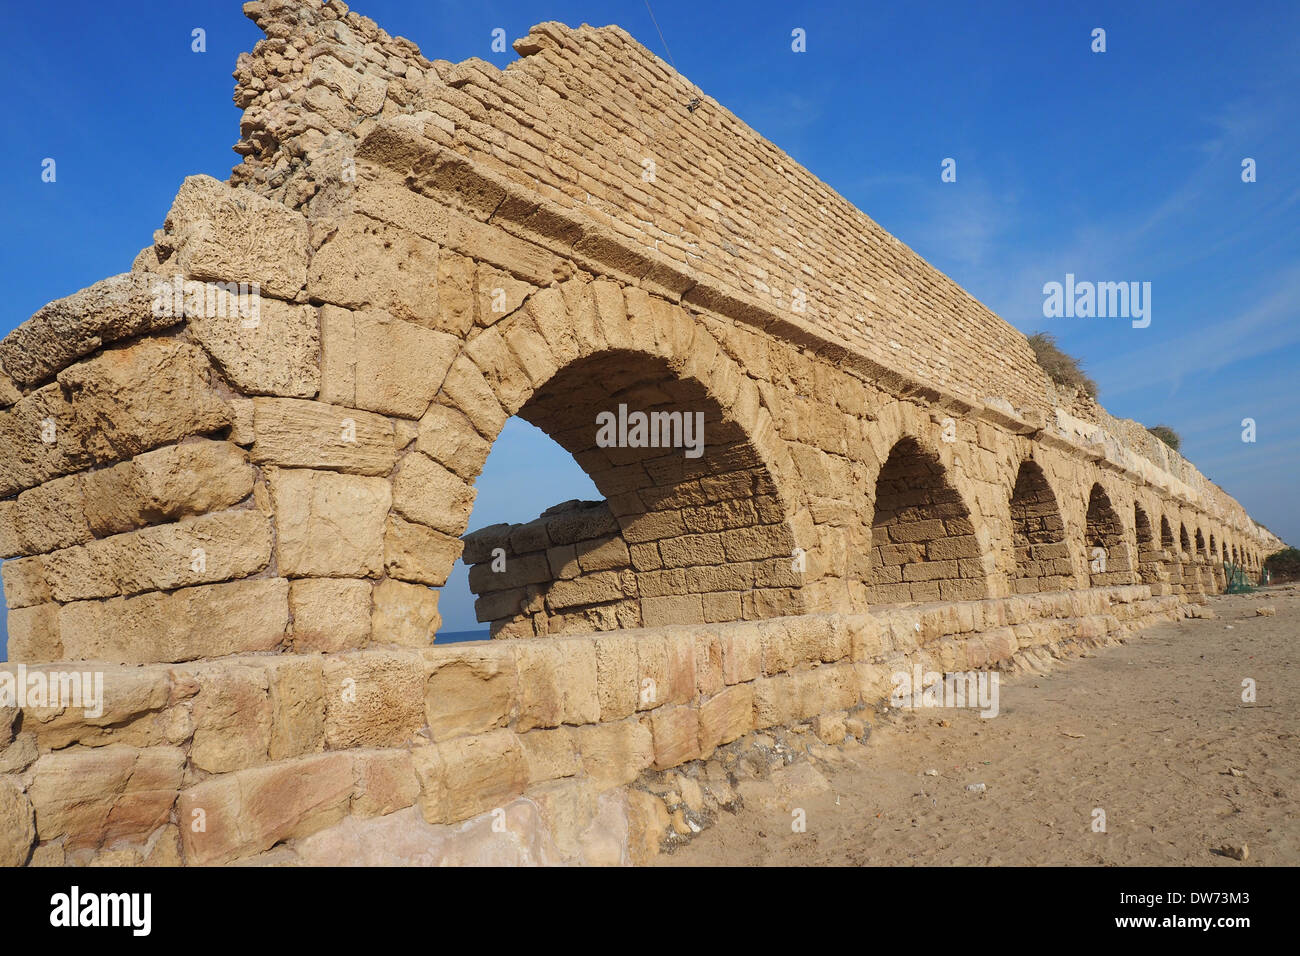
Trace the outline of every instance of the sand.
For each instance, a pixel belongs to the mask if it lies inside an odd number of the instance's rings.
[[[1216,618],[1157,625],[1128,637],[1127,643],[1057,664],[1048,676],[1003,675],[998,716],[983,720],[974,710],[918,709],[866,715],[874,729],[865,743],[830,748],[813,745],[813,753],[763,779],[739,783],[745,806],[737,813],[720,813],[717,822],[684,846],[657,858],[656,865],[1235,865],[1300,865],[1300,591],[1294,588],[1210,599]],[[1245,863],[1213,852],[1224,844],[1250,847]],[[1244,678],[1257,681],[1256,703],[1242,702]],[[1093,832],[1094,811],[1105,810],[1105,832]],[[796,810],[803,810],[807,830],[795,833]],[[1276,616],[1255,616],[1260,606],[1276,608]],[[983,782],[983,793],[965,789]]]

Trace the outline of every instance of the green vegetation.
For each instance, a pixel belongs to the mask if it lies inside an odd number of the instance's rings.
[[[1271,583],[1278,583],[1287,581],[1300,580],[1300,550],[1293,547],[1289,547],[1269,555],[1264,562],[1264,567],[1269,573]]]

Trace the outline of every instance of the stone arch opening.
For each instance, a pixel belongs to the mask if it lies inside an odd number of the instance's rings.
[[[526,524],[483,527],[465,537],[465,556],[479,620],[490,624],[494,637],[539,636],[669,624],[692,624],[761,618],[797,613],[803,609],[792,535],[772,477],[744,430],[730,419],[702,381],[677,374],[666,359],[631,350],[607,350],[573,360],[536,388],[515,413],[566,448],[604,497],[603,501],[566,501]]]
[[[1173,552],[1175,545],[1174,536],[1169,522],[1168,517],[1161,515],[1161,549],[1166,552]]]
[[[987,597],[987,581],[969,509],[948,480],[940,459],[911,437],[903,437],[893,447],[876,481],[868,600],[874,604],[977,599]]]
[[[1169,578],[1162,566],[1162,556],[1156,542],[1153,528],[1147,514],[1140,503],[1134,502],[1134,523],[1138,554],[1138,564],[1139,578],[1143,584],[1156,585]]]
[[[1040,466],[1032,460],[1027,460],[1020,466],[1010,500],[1010,508],[1015,556],[1014,592],[1025,593],[1066,589],[1073,584],[1073,576],[1064,524],[1057,501]]]
[[[1195,532],[1195,553],[1198,559],[1202,561],[1208,560],[1208,555],[1206,547],[1206,540],[1201,529],[1197,528]]]
[[[481,472],[474,479],[474,498],[469,527],[476,529],[498,525],[508,526],[526,524],[555,507],[557,502],[574,502],[579,499],[600,502],[601,496],[588,476],[567,450],[534,426],[516,416],[509,419],[491,448]],[[473,562],[467,558],[477,556],[471,548],[456,561],[440,593],[438,607],[442,625],[436,638],[439,644],[489,637],[490,622],[479,621],[475,613],[476,596],[468,581]]]
[[[1127,582],[1129,566],[1127,550],[1124,545],[1124,531],[1122,523],[1104,488],[1098,483],[1092,486],[1085,521],[1085,534],[1090,583],[1094,587]]]
[[[1185,524],[1180,524],[1180,533],[1179,540],[1180,550],[1183,556],[1190,556],[1192,553],[1191,541]]]

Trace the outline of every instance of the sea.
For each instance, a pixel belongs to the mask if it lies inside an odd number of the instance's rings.
[[[490,639],[490,630],[484,627],[483,629],[456,631],[439,631],[436,637],[436,644],[441,645],[445,644],[484,640]]]

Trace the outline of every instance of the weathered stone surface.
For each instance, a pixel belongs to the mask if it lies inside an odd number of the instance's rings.
[[[600,790],[630,782],[654,762],[655,754],[652,732],[647,720],[627,719],[620,721],[582,726],[573,729],[585,773]]]
[[[9,410],[0,412],[0,459],[9,463],[0,476],[0,495],[9,496],[40,483],[93,465],[120,461],[153,447],[191,435],[211,433],[231,423],[231,409],[210,383],[211,367],[198,347],[170,340],[146,339],[138,343],[108,350],[96,357],[60,371],[57,381],[32,392]]]
[[[89,466],[94,460],[85,443],[75,411],[55,382],[28,394],[7,411],[0,411],[0,461],[6,461],[6,468],[0,475],[0,496],[7,497],[51,479]]]
[[[58,630],[63,658],[134,662],[177,662],[241,652],[274,650],[284,640],[288,622],[288,582],[282,577],[231,582],[101,601],[83,601],[63,605],[58,611]]]
[[[315,307],[294,305],[251,293],[235,295],[226,289],[210,284],[198,287],[208,294],[187,296],[185,302],[187,325],[192,340],[200,344],[232,384],[246,394],[309,398],[316,395],[320,387],[320,368],[318,362],[320,347],[319,319]]]
[[[210,384],[211,364],[196,346],[160,339],[145,339],[136,344],[107,351],[102,355],[59,372],[58,382],[69,396],[79,426],[86,428],[84,444],[97,461],[104,462],[127,458],[169,441],[207,433],[230,425],[231,409]]]
[[[327,306],[322,309],[322,400],[412,419],[420,418],[437,392],[462,344],[457,338],[394,317],[385,312],[356,312]]]
[[[500,270],[483,268],[478,271],[477,284],[477,308],[476,319],[479,325],[486,327],[512,314],[520,308],[530,294],[536,290],[536,286],[518,279]]]
[[[395,516],[390,516],[387,522],[384,541],[385,569],[389,575],[404,581],[435,586],[444,585],[455,561],[460,555],[463,547],[460,539]]]
[[[657,709],[650,714],[650,722],[654,745],[654,768],[667,769],[700,757],[699,726],[699,711],[693,707],[683,706],[672,706]]]
[[[328,657],[325,662],[324,678],[326,742],[330,750],[361,746],[374,747],[405,746],[416,732],[425,726],[425,689],[426,671],[422,660],[416,654],[379,651],[364,651]]]
[[[20,773],[34,763],[38,756],[36,734],[30,731],[25,731],[16,735],[10,742],[0,746],[0,774]],[[6,733],[0,733],[0,739],[5,737]],[[13,711],[17,708],[8,708]]]
[[[476,430],[485,438],[494,439],[499,433],[509,416],[503,407],[492,387],[467,355],[462,354],[455,358],[444,380],[438,401],[463,413],[473,424]]]
[[[618,720],[629,716],[637,711],[639,699],[643,689],[648,693],[649,687],[643,687],[643,675],[639,667],[635,635],[609,635],[596,638],[598,696],[600,705],[600,720],[605,721]]]
[[[17,781],[7,777],[0,777],[0,866],[7,867],[22,866],[27,862],[36,833],[32,806]]]
[[[314,576],[377,577],[383,570],[383,528],[391,503],[390,487],[387,480],[305,469],[277,469],[271,475],[270,484],[277,520],[276,557],[280,573],[291,576]]]
[[[186,278],[230,282],[257,282],[263,294],[292,300],[307,280],[308,228],[305,218],[280,204],[264,198],[248,190],[231,187],[208,176],[186,177],[165,220],[164,234],[157,243],[166,267],[174,265]]]
[[[0,409],[11,407],[21,399],[21,393],[14,384],[12,379],[4,370],[3,362],[0,360]]]
[[[754,694],[752,684],[737,684],[727,688],[703,703],[699,711],[699,739],[701,752],[707,755],[717,747],[735,740],[754,728],[753,716]]]
[[[125,533],[45,556],[45,575],[55,599],[63,602],[177,588],[247,577],[265,569],[271,557],[272,535],[269,518],[256,510],[216,512],[180,522]]]
[[[66,848],[99,847],[121,838],[141,840],[167,821],[178,796],[185,759],[184,751],[171,747],[136,748],[120,746],[109,746],[91,750],[72,750],[46,754],[37,761],[28,795],[34,808],[37,832],[42,842],[64,837]]]
[[[19,504],[16,499],[8,501],[0,501],[0,558],[8,558],[22,553],[23,548],[19,538],[16,522],[16,512]]]
[[[539,808],[542,819],[558,851],[567,859],[583,860],[585,844],[592,836],[593,823],[597,814],[599,794],[589,781],[580,779],[551,781],[529,789],[528,796]],[[621,855],[621,840],[617,840],[618,845],[607,852],[617,864]]]
[[[490,450],[490,445],[476,430],[467,417],[460,412],[439,404],[432,404],[420,421],[416,449],[467,481],[472,481],[480,472]]]
[[[468,334],[475,321],[474,278],[475,267],[472,259],[444,251],[439,255],[438,270],[438,312],[436,328],[463,337]]]
[[[574,729],[563,727],[545,730],[537,729],[519,736],[528,766],[530,783],[574,776],[583,770]]]
[[[169,283],[163,276],[147,273],[126,273],[103,280],[72,295],[49,303],[0,342],[0,361],[7,376],[27,387],[37,385],[82,358],[113,342],[177,324],[182,320],[181,315],[155,306],[159,296],[159,286]]]
[[[166,667],[116,666],[97,664],[91,669],[60,664],[52,664],[38,669],[46,678],[47,706],[38,706],[31,699],[23,709],[23,735],[30,735],[44,750],[64,748],[75,743],[94,747],[108,742],[144,746],[179,742],[168,738],[161,723],[152,721],[169,705],[172,684]],[[14,670],[13,665],[0,665],[0,672]],[[29,666],[29,679],[38,668]]]
[[[64,654],[60,635],[59,618],[60,606],[54,603],[47,603],[31,607],[9,610],[7,624],[8,634],[7,657],[9,661],[38,662],[60,659]]]
[[[331,469],[363,475],[384,475],[391,471],[397,457],[393,424],[384,417],[324,403],[291,399],[266,399],[254,401],[254,441],[251,458],[258,463],[293,468]]]
[[[293,647],[296,652],[329,652],[359,648],[366,643],[371,631],[371,593],[373,585],[370,581],[341,578],[301,578],[290,582],[290,610],[293,617]]]
[[[325,746],[323,662],[312,656],[281,656],[266,662],[272,718],[268,756],[273,761],[316,752]]]
[[[628,839],[628,850],[631,861],[634,865],[646,865],[660,852],[660,847],[670,828],[670,816],[664,801],[654,795],[641,790],[629,789],[627,793]]]
[[[483,733],[506,725],[515,710],[517,678],[514,655],[509,647],[451,646],[425,651],[423,655],[432,671],[425,689],[425,710],[431,735],[436,742],[467,734]]]
[[[81,478],[86,519],[95,536],[107,536],[145,526],[226,508],[245,499],[252,492],[254,473],[242,448],[227,442],[199,439],[150,451],[128,462],[87,473]]]
[[[409,751],[358,751],[354,759],[356,785],[350,808],[353,815],[364,817],[382,816],[414,805],[420,794],[420,782],[415,772],[413,759]]]
[[[381,309],[409,322],[436,324],[438,299],[438,247],[429,241],[362,216],[348,218],[313,256],[310,273],[309,292],[313,298],[351,309]]]
[[[413,750],[416,771],[422,786],[420,805],[425,821],[432,823],[453,823],[500,806],[524,791],[528,781],[528,769],[523,750],[516,735],[508,730],[502,729],[479,735],[458,737],[433,746]]]
[[[600,718],[600,707],[597,689],[597,662],[594,642],[577,638],[567,638],[562,640],[541,642],[524,642],[516,647],[516,658],[519,675],[520,701],[516,729],[521,732],[537,727],[555,727],[561,724],[581,724],[598,722]]]
[[[394,645],[412,647],[423,647],[433,644],[437,632],[441,625],[441,618],[437,609],[439,593],[424,586],[406,583],[392,579],[387,579],[374,587],[371,626],[371,642],[380,645]]]
[[[422,454],[415,452],[406,455],[401,461],[393,486],[393,508],[407,518],[447,534],[458,536],[462,533],[476,494],[474,487]]]
[[[282,841],[306,835],[338,822],[348,810],[355,787],[353,757],[351,753],[328,753],[294,759],[214,777],[182,792],[177,803],[178,818],[185,823],[180,830],[187,864],[219,863],[259,853]],[[201,831],[193,823],[200,819],[204,822]]]
[[[3,579],[4,594],[6,605],[9,609],[24,608],[50,601],[51,595],[44,564],[40,556],[6,561],[0,568],[0,575]]]
[[[730,685],[753,680],[761,674],[762,634],[758,629],[738,626],[720,628],[718,632],[719,640],[722,646],[724,682]]]
[[[73,476],[52,481],[18,495],[8,511],[8,535],[11,543],[7,549],[15,553],[37,554],[89,541],[92,534],[86,515],[90,503],[85,500],[81,480]]]
[[[237,665],[224,665],[198,671],[199,691],[193,703],[194,734],[189,756],[195,768],[216,774],[266,763],[270,746],[272,718],[267,672],[261,668]]]

